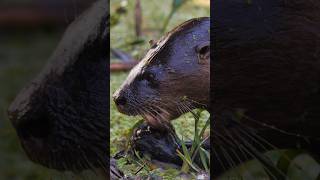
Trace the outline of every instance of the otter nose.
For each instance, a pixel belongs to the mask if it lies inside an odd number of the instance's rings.
[[[121,96],[117,98],[116,98],[115,102],[118,106],[122,106],[126,105],[126,98]]]
[[[37,86],[32,84],[32,85],[25,88],[19,93],[13,102],[12,102],[7,111],[8,116],[14,127],[20,139],[26,139],[30,137],[44,138],[50,135],[51,129],[51,121],[45,116],[47,115],[45,105],[34,101],[38,100],[35,95],[40,94],[37,90],[36,92]]]
[[[113,95],[113,99],[118,108],[122,109],[122,108],[126,105],[127,101],[126,97],[124,95],[123,90],[122,92],[119,88]]]
[[[116,94],[118,95],[114,95],[113,97],[114,101],[117,106],[125,106],[127,102],[126,98],[122,95]]]
[[[44,138],[48,137],[51,132],[51,124],[52,126],[51,120],[50,120],[46,117],[46,113],[42,111],[41,112],[39,107],[34,107],[32,108],[36,110],[35,111],[31,110],[27,110],[23,109],[22,111],[19,107],[10,106],[10,107],[7,112],[8,116],[12,123],[18,135],[21,139],[27,139],[30,137],[40,138]]]

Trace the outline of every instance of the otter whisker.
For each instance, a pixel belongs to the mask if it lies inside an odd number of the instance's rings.
[[[160,116],[160,119],[161,117],[163,121],[167,121],[167,120],[164,116],[159,113],[157,109],[160,109],[150,104],[148,107],[149,110]]]
[[[249,133],[253,136],[267,145],[272,149],[276,150],[280,149],[279,148],[275,146],[262,137],[258,135],[258,134],[251,131],[246,132],[246,131],[240,128],[238,129],[242,130],[243,133],[248,133],[249,135]]]
[[[240,156],[238,154],[238,152],[237,154],[233,148],[230,148],[230,150],[232,153],[237,159],[239,163],[245,162],[240,158]],[[244,171],[246,168],[245,167],[240,165],[239,168],[242,170],[240,171]],[[249,175],[251,176],[251,179],[254,179],[250,171]],[[243,155],[245,153],[240,149],[240,151]],[[237,170],[237,172],[240,177],[240,172],[239,174]]]
[[[230,156],[227,150],[224,150],[226,149],[222,146],[220,146],[220,148],[222,152],[222,153],[227,161],[229,165],[229,167],[233,168],[236,167],[236,163],[234,161]]]
[[[240,159],[239,163],[241,163],[245,161],[246,160],[248,160],[251,158],[246,155],[248,154],[252,158],[253,158],[257,157],[255,156],[247,150],[246,146],[242,145],[242,143],[240,143],[236,140],[237,139],[233,137],[229,131],[225,129],[226,134],[230,137],[230,139],[234,141],[235,143],[236,144],[237,144],[239,148],[237,148],[239,151],[240,149],[240,151],[245,159],[245,160],[242,160]],[[240,134],[235,133],[237,134],[237,137],[242,135]],[[240,166],[243,170],[245,168],[241,166]],[[252,176],[251,174],[250,172],[250,176]],[[245,150],[246,152],[246,153],[244,152]],[[230,131],[233,132],[235,131]]]
[[[189,108],[188,110],[184,105],[185,104],[180,103],[178,107],[180,107],[182,115],[183,114],[189,112]]]
[[[281,129],[269,124],[260,122],[256,120],[254,120],[254,119],[244,115],[244,117],[248,120],[264,127],[266,127],[270,129],[274,130],[286,135],[293,136],[301,138],[301,137],[306,139],[313,138],[317,140],[320,140],[320,137],[309,136],[301,134],[294,133]]]
[[[165,104],[160,101],[150,101],[149,106],[150,104],[151,108],[154,108],[159,110],[164,113],[168,115],[170,115],[170,113],[165,110],[165,109],[161,107],[162,106],[167,107],[169,106]],[[162,105],[160,106],[156,106],[153,104],[160,104]]]
[[[154,120],[159,121],[159,119],[152,113],[151,113],[149,109],[145,108],[143,110],[143,115],[141,115],[145,118],[144,119],[148,120],[147,115],[148,115],[152,116]]]
[[[227,160],[233,162],[233,164],[229,167],[232,168],[238,167],[236,166],[240,164],[240,166],[238,166],[239,170],[240,168],[242,172],[243,171],[247,169],[239,163],[241,163],[243,162],[236,152],[235,152],[233,148],[227,148],[229,149],[224,151],[226,151],[228,154],[228,150],[231,152],[229,153],[231,153],[237,158],[238,162],[238,163],[235,163],[233,159],[234,158],[229,155],[229,160]],[[247,175],[250,175],[251,179],[254,179],[253,176],[249,170],[249,174]],[[236,172],[240,177],[241,175],[241,174],[237,169]],[[219,146],[222,150],[224,149],[223,146]],[[245,154],[241,149],[240,147],[240,149],[241,153]]]
[[[275,150],[279,150],[280,149],[271,144],[263,138],[257,134],[251,131],[252,130],[244,131],[243,129],[239,128],[242,132],[242,133],[246,134],[249,138],[253,138],[253,140],[256,140],[252,137],[250,136],[254,136],[259,140],[260,140],[268,145],[273,149]],[[302,171],[306,171],[297,163],[298,162],[292,161],[291,160],[286,153],[282,152],[283,151],[278,151],[279,155],[280,153],[282,157],[291,162],[291,164]],[[265,151],[269,150],[270,149],[266,149]],[[306,175],[308,174],[307,172]]]
[[[238,138],[240,138],[244,144],[248,149],[251,154],[252,151],[253,157],[254,157],[260,161],[261,163],[269,173],[270,174],[279,177],[286,177],[286,175],[280,170],[276,167],[270,159],[270,158],[265,155],[261,153],[245,139],[241,136],[238,136]]]
[[[247,137],[255,143],[256,143],[258,147],[262,147],[260,148],[265,152],[271,149],[266,147],[265,148],[265,144],[264,146],[261,142],[260,143],[258,139],[249,134],[250,132],[251,134],[251,130],[252,129],[247,128],[246,130],[248,131],[243,130],[242,128],[238,128],[238,132],[239,131],[245,135]],[[254,133],[252,133],[252,134],[256,134]]]
[[[193,110],[191,108],[190,109],[187,103],[186,102],[182,102],[180,103],[181,105],[184,109],[185,113]]]
[[[220,159],[220,155],[217,153],[215,148],[212,149],[214,155],[216,155],[213,157],[217,157],[216,158],[221,165],[222,168],[225,172],[227,169],[224,164],[222,160]]]
[[[187,97],[186,100],[191,101],[191,102],[204,107],[207,107],[207,105],[199,102],[195,100],[191,99]]]
[[[98,160],[99,165],[100,164],[103,171],[103,172],[108,173],[109,173],[107,167],[106,168],[104,161],[105,163],[105,160],[100,158]],[[100,173],[96,172],[97,175]]]
[[[81,148],[80,150],[80,154],[81,152],[83,159],[84,157],[84,162],[79,162],[83,165],[81,166],[85,166],[83,167],[87,166],[83,163],[85,163],[89,164],[90,169],[94,169],[94,167],[90,162],[87,157],[85,153]]]
[[[266,151],[271,149],[275,150],[279,150],[279,148],[278,148],[253,131],[251,128],[247,127],[242,124],[238,124],[243,128],[238,128],[238,130],[239,130],[248,137],[262,147],[263,147],[263,151]],[[281,151],[278,151],[278,153],[280,153],[282,157],[286,158],[286,160],[291,161],[287,154]],[[294,161],[293,160],[292,165],[293,165],[297,168],[301,170],[303,170],[303,168],[298,164]],[[263,142],[264,143],[270,147],[271,148],[267,148],[260,143],[259,141]],[[308,174],[307,172],[306,174]],[[247,130],[244,130],[245,129]]]
[[[231,148],[229,149],[234,149],[238,148],[238,142],[237,142],[230,138],[230,139],[225,137],[225,136],[217,134],[216,132],[215,135],[219,137],[222,142],[216,143],[220,145],[218,146],[225,146]]]

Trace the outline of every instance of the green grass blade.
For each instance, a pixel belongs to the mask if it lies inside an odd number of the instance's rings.
[[[199,153],[202,164],[205,169],[206,172],[209,172],[210,170],[207,163],[206,155],[204,151],[206,151],[202,148],[200,148]]]
[[[187,160],[186,156],[179,151],[177,151],[179,157],[183,159],[184,162],[186,162],[186,164],[197,172],[201,172],[201,169],[199,168],[188,159]],[[182,172],[188,173],[189,169],[188,171],[183,171],[182,169]]]

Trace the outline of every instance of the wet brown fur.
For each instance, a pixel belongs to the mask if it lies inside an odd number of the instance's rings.
[[[241,160],[259,156],[256,152],[264,152],[270,149],[287,148],[295,148],[308,151],[318,156],[320,151],[320,135],[319,131],[320,125],[320,68],[319,60],[320,40],[320,23],[320,1],[302,0],[284,1],[280,0],[260,1],[252,1],[252,4],[248,4],[244,1],[214,1],[215,12],[214,33],[214,52],[211,71],[213,78],[211,82],[211,115],[214,115],[215,126],[213,140],[214,144],[213,153],[216,164],[216,175],[233,166]],[[223,153],[232,156],[231,160],[226,157]]]
[[[142,115],[153,126],[159,128],[164,128],[169,121],[195,108],[205,108],[209,102],[210,70],[209,71],[210,63],[209,59],[210,53],[209,18],[197,18],[188,21],[180,25],[168,33],[156,43],[137,66],[129,75],[127,79],[120,88],[114,95],[115,102],[118,106],[119,111],[129,115]],[[150,70],[154,76],[155,82],[153,87],[144,77]],[[119,99],[126,100],[125,106],[119,103]]]

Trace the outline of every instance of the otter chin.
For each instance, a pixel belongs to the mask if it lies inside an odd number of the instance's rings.
[[[152,46],[141,61],[132,69],[127,78],[113,96],[115,104],[120,112],[129,115],[140,115],[152,126],[159,129],[166,127],[170,121],[196,108],[207,108],[209,103],[210,71],[210,19],[207,17],[192,19],[181,24],[166,34],[159,40],[153,43]]]
[[[154,113],[143,114],[141,115],[148,123],[150,125],[153,127],[157,127],[159,129],[169,129],[168,127],[168,123],[169,121],[178,117],[179,116],[174,114],[164,111],[160,112]]]

